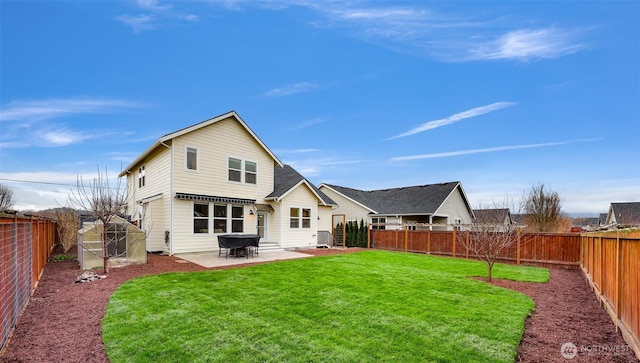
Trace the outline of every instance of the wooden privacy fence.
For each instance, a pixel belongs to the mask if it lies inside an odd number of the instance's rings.
[[[498,261],[502,262],[554,268],[579,269],[580,265],[580,236],[576,234],[538,233],[518,233],[516,243],[511,247],[503,249],[498,256]],[[469,258],[478,258],[464,246],[460,239],[472,238],[473,234],[468,234],[464,231],[411,230],[403,229],[396,230],[370,230],[369,242],[371,247],[381,249]]]
[[[621,331],[626,341],[640,358],[640,230],[633,231],[620,231],[585,233],[581,235],[581,267],[594,292],[617,326]]]
[[[28,219],[0,217],[0,352],[2,351],[20,314],[26,306],[33,291],[36,287],[53,247],[56,237],[56,227],[54,221],[35,218]]]

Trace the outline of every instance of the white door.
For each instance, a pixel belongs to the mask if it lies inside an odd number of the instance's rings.
[[[257,212],[257,232],[260,237],[260,242],[265,242],[267,239],[267,222],[268,214],[265,212]]]

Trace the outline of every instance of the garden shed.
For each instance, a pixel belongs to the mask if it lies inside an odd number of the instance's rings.
[[[132,264],[146,263],[146,236],[145,232],[123,218],[116,216],[112,220],[107,226],[106,231],[108,256],[110,267]],[[78,258],[81,269],[85,270],[103,267],[103,252],[102,248],[103,224],[99,221],[83,222],[82,227],[78,232]]]

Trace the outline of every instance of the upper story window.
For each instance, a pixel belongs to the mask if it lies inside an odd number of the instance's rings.
[[[199,170],[197,169],[198,159],[198,151],[196,148],[188,147],[186,149],[186,168],[189,170]]]
[[[290,208],[290,228],[311,228],[311,209],[307,208],[297,208],[293,207],[295,208]]]
[[[145,167],[144,165],[140,167],[138,171],[138,184],[139,188],[144,187],[145,185],[146,180],[145,179]]]
[[[236,182],[243,182],[247,184],[257,184],[257,164],[256,162],[239,159],[238,158],[228,157],[228,180]]]
[[[257,184],[257,163],[249,161],[245,161],[245,183],[250,184]]]
[[[228,180],[231,181],[241,182],[242,172],[242,160],[230,157],[229,156],[228,163],[228,167],[229,173]]]

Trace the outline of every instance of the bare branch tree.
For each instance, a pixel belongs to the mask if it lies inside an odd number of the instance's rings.
[[[562,218],[560,202],[560,197],[558,193],[545,190],[544,184],[533,185],[528,195],[524,200],[524,204],[522,208],[526,214],[524,218],[529,230],[536,232],[554,232],[561,228],[561,220]]]
[[[77,209],[88,211],[96,221],[97,229],[102,241],[102,252],[104,273],[107,274],[109,271],[108,261],[110,256],[109,249],[110,244],[117,243],[118,233],[112,242],[109,240],[109,233],[110,223],[118,214],[123,212],[127,204],[128,200],[126,189],[121,187],[121,179],[118,179],[115,186],[110,185],[106,168],[103,174],[98,167],[98,176],[91,181],[85,182],[81,176],[78,176],[76,190],[70,194],[70,204]]]
[[[458,243],[465,247],[472,255],[485,263],[488,269],[488,279],[492,282],[492,270],[500,255],[504,250],[512,247],[517,243],[518,237],[518,228],[517,224],[511,221],[509,203],[505,202],[505,205],[498,205],[494,203],[493,208],[489,208],[481,209],[483,213],[478,213],[474,222],[470,224],[461,226],[462,229],[466,229],[466,233],[462,231],[456,235]]]
[[[79,215],[74,209],[65,207],[64,208],[60,208],[55,211],[57,223],[57,228],[60,241],[64,253],[66,253],[72,246],[76,244],[78,229],[80,228],[79,223]]]
[[[15,202],[14,199],[13,190],[10,188],[4,185],[0,185],[0,212],[5,212],[3,211],[11,210],[13,207]]]

